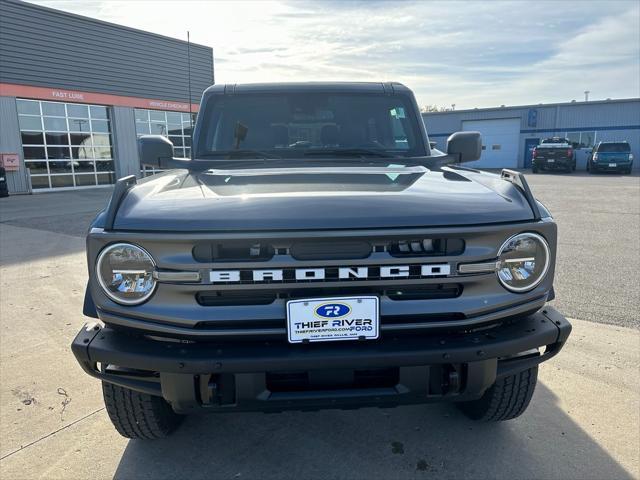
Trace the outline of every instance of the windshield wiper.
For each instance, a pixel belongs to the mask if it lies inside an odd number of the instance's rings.
[[[393,155],[383,150],[356,148],[347,148],[343,149],[319,149],[307,150],[303,152],[303,156],[321,156],[323,155],[335,157],[343,156],[352,157],[374,157],[393,158],[397,155]]]
[[[245,149],[236,150],[216,151],[199,154],[197,158],[211,158],[232,159],[236,158],[241,159],[280,159],[281,157],[264,151]]]

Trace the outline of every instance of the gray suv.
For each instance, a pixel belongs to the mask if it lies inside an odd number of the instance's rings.
[[[552,215],[534,198],[523,175],[505,169],[499,176],[459,165],[480,158],[481,140],[478,132],[460,132],[449,136],[445,153],[431,148],[413,93],[399,83],[308,83],[288,84],[216,85],[205,91],[194,132],[192,159],[174,158],[172,143],[160,136],[141,137],[139,146],[142,162],[165,171],[140,181],[131,176],[118,180],[108,206],[94,219],[87,236],[89,276],[83,314],[99,321],[84,325],[71,347],[83,370],[102,381],[106,409],[116,429],[128,438],[159,438],[173,431],[185,415],[196,412],[309,410],[453,401],[473,420],[497,421],[515,418],[525,411],[534,392],[539,364],[559,352],[572,330],[568,321],[545,303],[552,299],[557,235]]]

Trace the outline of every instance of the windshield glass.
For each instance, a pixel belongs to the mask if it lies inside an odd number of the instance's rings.
[[[213,97],[204,108],[197,157],[222,155],[226,152],[260,152],[263,157],[298,157],[314,154],[338,157],[347,152],[364,156],[385,154],[389,156],[422,156],[426,153],[419,134],[418,124],[409,98],[398,95],[319,93],[262,93]]]
[[[604,143],[600,144],[598,148],[598,152],[610,152],[621,153],[630,152],[630,147],[628,143],[624,142],[618,143]]]

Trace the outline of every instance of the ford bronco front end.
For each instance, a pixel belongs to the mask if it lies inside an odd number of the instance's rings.
[[[455,401],[471,419],[507,420],[524,412],[534,391],[538,364],[557,354],[570,334],[571,324],[545,302],[552,300],[557,232],[552,216],[533,196],[522,174],[508,170],[496,175],[457,165],[480,157],[480,134],[467,131],[450,136],[446,153],[432,151],[413,94],[401,84],[352,83],[213,86],[205,92],[194,135],[194,159],[174,159],[170,142],[162,137],[142,137],[140,144],[141,161],[168,170],[143,180],[121,178],[106,209],[95,220],[86,239],[90,276],[83,313],[98,320],[82,328],[71,348],[85,372],[102,380],[106,407],[119,433],[132,438],[157,438],[171,433],[185,413],[201,412],[306,410],[411,404],[442,400]]]

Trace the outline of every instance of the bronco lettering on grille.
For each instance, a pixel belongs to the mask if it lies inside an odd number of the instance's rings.
[[[247,282],[252,283],[271,282],[322,281],[329,281],[375,279],[395,279],[446,276],[450,274],[450,266],[447,262],[440,264],[416,265],[401,265],[366,267],[359,266],[353,267],[300,268],[245,270],[211,270],[209,278],[211,283],[224,283]]]

